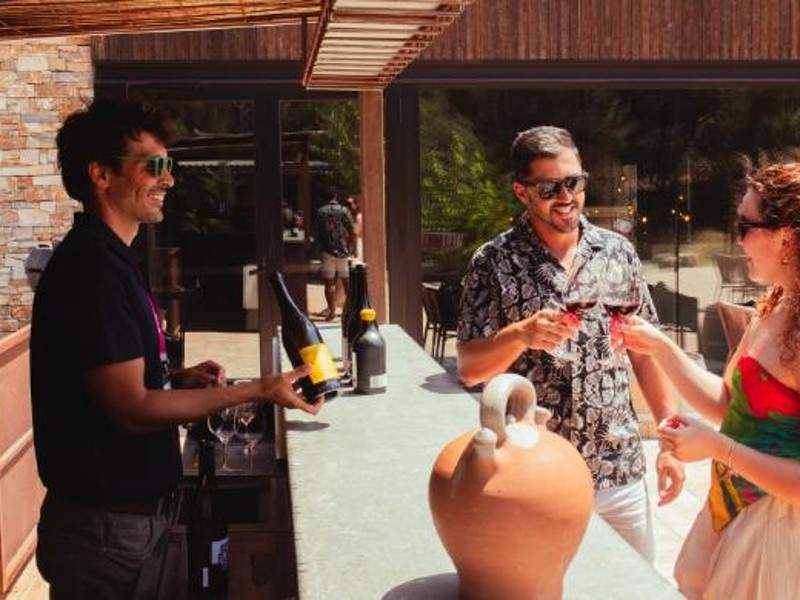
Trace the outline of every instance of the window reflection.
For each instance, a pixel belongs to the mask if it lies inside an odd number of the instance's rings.
[[[728,351],[716,309],[717,301],[751,303],[764,289],[749,279],[733,230],[735,210],[742,192],[741,184],[748,163],[794,157],[800,141],[800,93],[789,89],[758,89],[663,90],[659,89],[468,90],[456,89],[424,92],[420,98],[423,274],[428,283],[458,282],[475,248],[506,228],[521,208],[510,191],[509,146],[516,133],[533,125],[552,124],[570,129],[580,149],[584,168],[591,173],[585,211],[589,220],[620,233],[635,243],[664,325],[687,351],[698,353],[711,370],[721,371]]]

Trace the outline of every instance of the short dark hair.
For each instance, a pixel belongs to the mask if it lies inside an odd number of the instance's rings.
[[[110,166],[115,172],[119,172],[121,161],[115,157],[126,155],[128,140],[136,140],[144,132],[149,133],[166,146],[173,136],[171,126],[166,117],[151,107],[132,102],[111,100],[96,100],[88,106],[69,115],[57,134],[58,162],[64,186],[69,196],[79,201],[85,206],[94,201],[94,188],[88,172],[90,162],[97,162]]]
[[[578,150],[569,131],[562,128],[547,125],[534,127],[518,133],[512,145],[511,152],[511,157],[515,180],[522,182],[526,180],[529,175],[531,162],[539,158],[545,157],[552,158],[567,150],[572,150],[580,159]]]

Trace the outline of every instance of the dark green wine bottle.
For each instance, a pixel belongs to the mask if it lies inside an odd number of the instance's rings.
[[[351,306],[348,318],[347,331],[347,348],[343,359],[343,363],[352,373],[353,361],[353,343],[360,333],[362,324],[360,314],[362,309],[371,308],[368,292],[367,277],[367,266],[363,263],[359,263],[354,270],[354,300]]]
[[[215,503],[216,497],[214,442],[207,440],[199,440],[198,482],[196,492],[194,508],[187,527],[188,573],[190,598],[201,600],[222,600],[227,598],[228,582],[228,545],[229,541],[228,528]]]
[[[376,311],[371,308],[365,308],[360,311],[361,322],[360,335],[353,341],[354,363],[354,379],[356,392],[366,394],[372,394],[385,392],[387,385],[386,362],[386,349],[385,342],[379,331],[376,320]]]
[[[348,291],[341,315],[341,347],[342,369],[341,383],[345,386],[349,385],[351,378],[351,367],[348,354],[348,325],[350,313],[354,304],[354,300],[357,295],[355,269],[356,264],[351,258],[348,262],[349,268]]]
[[[299,381],[304,396],[310,402],[315,402],[321,397],[328,399],[335,397],[340,387],[339,375],[330,352],[314,323],[299,309],[289,293],[283,274],[277,271],[269,278],[277,299],[281,315],[281,335],[284,347],[294,368],[304,364],[311,366],[311,373]]]

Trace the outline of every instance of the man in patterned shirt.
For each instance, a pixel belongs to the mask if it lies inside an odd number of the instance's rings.
[[[324,281],[326,301],[328,305],[326,320],[333,320],[335,316],[336,303],[335,302],[336,282],[337,276],[342,283],[346,295],[348,290],[349,277],[348,258],[352,256],[355,248],[354,220],[349,209],[339,202],[335,194],[329,201],[317,210],[316,214],[318,235],[321,246],[321,275]]]
[[[582,214],[588,175],[583,171],[578,150],[567,130],[544,125],[520,133],[512,145],[515,196],[527,208],[512,228],[477,249],[468,271],[461,300],[458,331],[458,361],[460,377],[470,387],[506,371],[527,376],[535,386],[539,404],[554,413],[547,426],[570,441],[587,461],[595,484],[595,510],[650,562],[655,558],[651,514],[644,482],[645,460],[630,396],[628,369],[611,363],[610,320],[600,304],[582,313],[579,325],[551,306],[562,305],[568,273],[589,288],[603,284],[611,294],[639,285],[643,300],[637,314],[655,323],[658,319],[642,277],[640,263],[632,245],[622,236],[590,224]],[[630,361],[657,422],[673,413],[666,380],[650,357],[629,353]],[[664,450],[657,457],[660,504],[671,502],[680,492],[684,479],[683,466]],[[551,352],[575,335],[577,355],[570,361],[556,359]]]

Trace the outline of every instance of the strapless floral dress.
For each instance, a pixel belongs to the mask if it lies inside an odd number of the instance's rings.
[[[675,566],[675,576],[681,591],[688,599],[755,600],[800,600],[800,507],[770,495],[717,461],[712,461],[711,487],[707,503],[696,519],[684,544]],[[765,370],[755,358],[745,355],[740,357],[732,375],[729,409],[719,430],[741,444],[770,455],[800,460],[800,393],[782,383]]]

